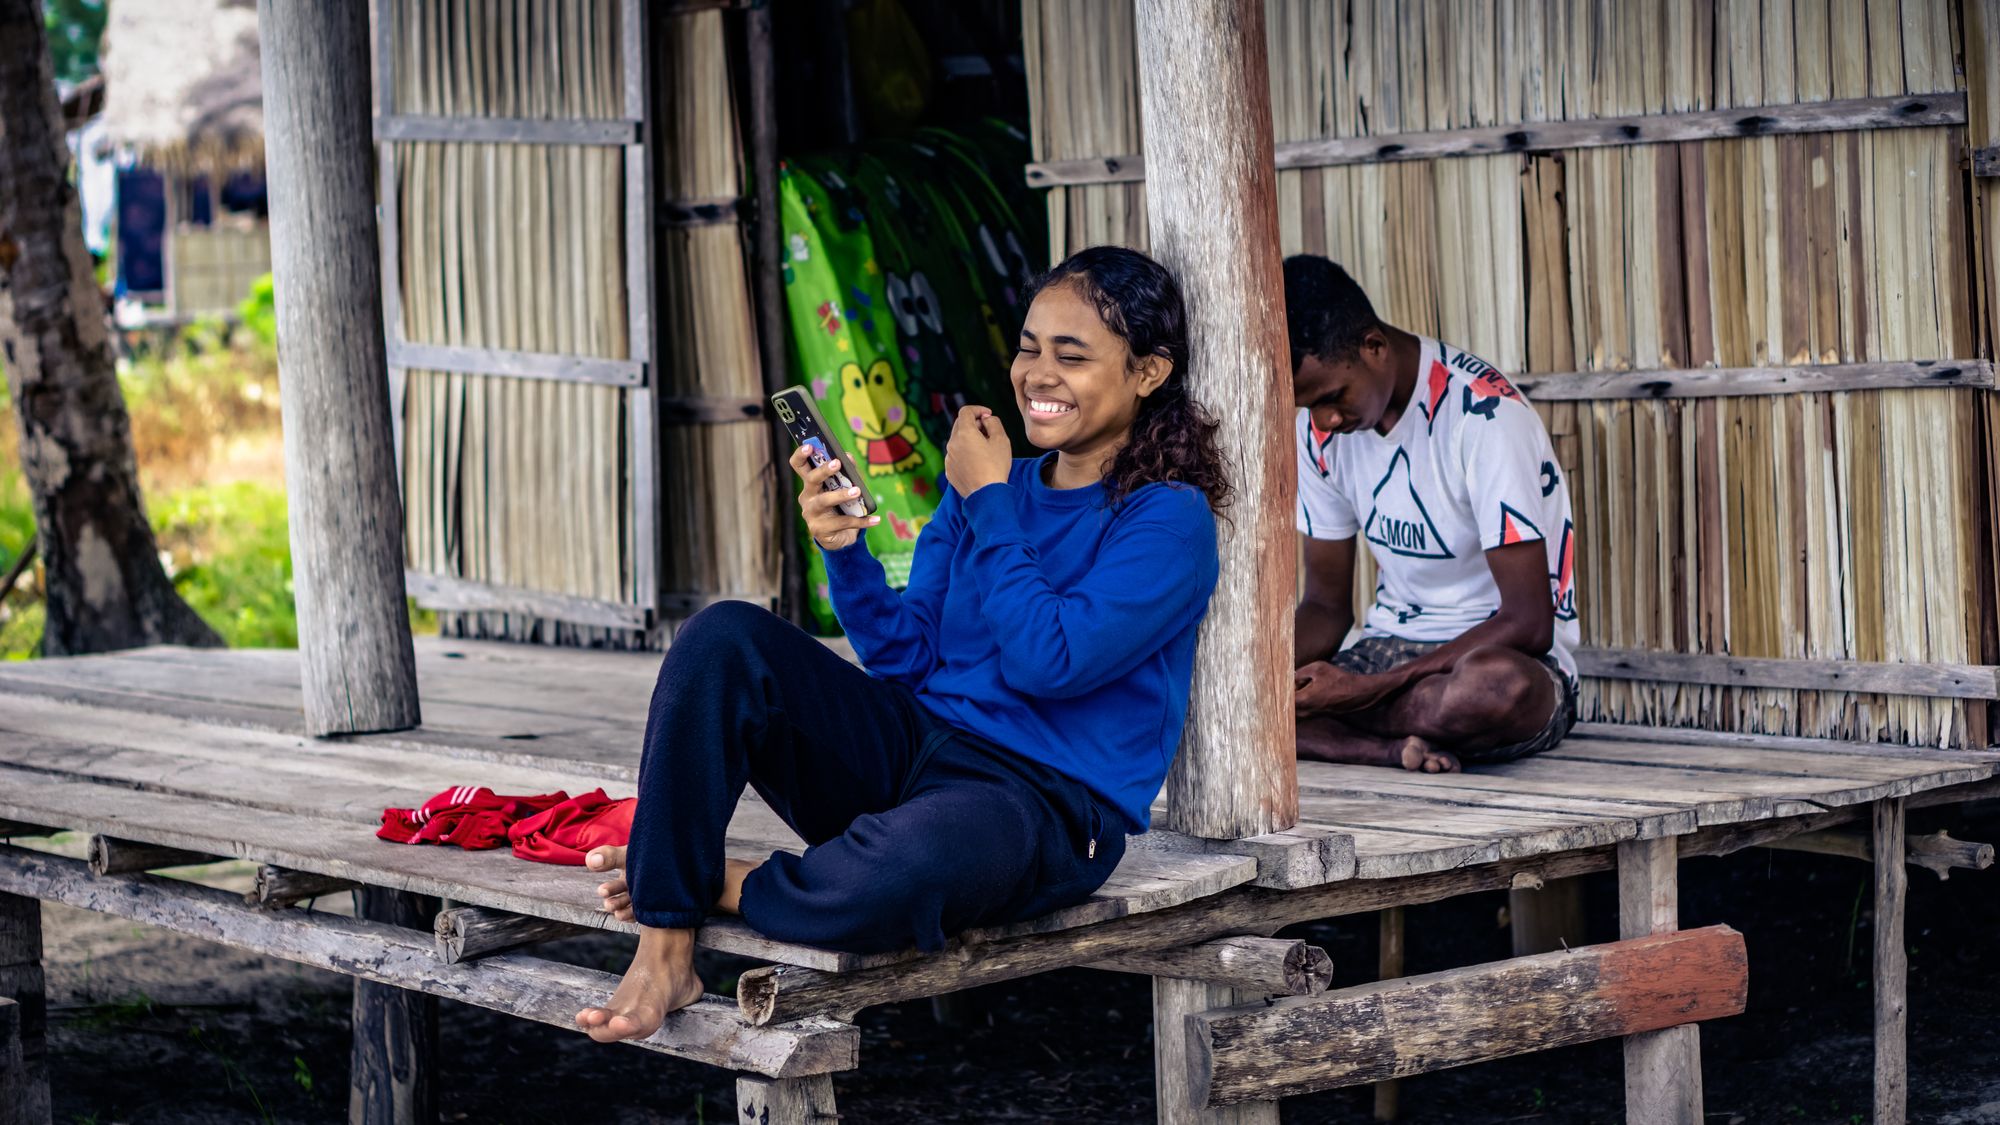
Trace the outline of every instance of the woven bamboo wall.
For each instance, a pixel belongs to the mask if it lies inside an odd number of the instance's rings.
[[[1987,357],[1974,263],[1992,271],[1991,188],[1973,189],[1960,164],[1964,127],[1817,133],[1279,170],[1282,249],[1326,254],[1350,268],[1391,323],[1465,346],[1510,372],[1559,373]],[[1974,389],[1913,389],[1734,397],[1540,403],[1569,477],[1579,530],[1578,601],[1586,646],[1806,660],[1994,664],[1992,491],[1996,396]],[[1269,0],[1266,6],[1276,140],[1289,141],[1955,91],[1964,16],[1956,0],[1426,0]],[[1587,679],[1584,717],[1960,746],[1993,740],[1985,702],[1816,691],[1751,689]],[[1026,0],[1024,8],[1037,160],[1116,157],[1140,151],[1130,3]],[[1052,254],[1101,241],[1145,245],[1143,184],[1090,182],[1050,191]],[[1972,191],[1986,191],[1986,233],[1967,218]]]
[[[413,570],[541,594],[650,607],[666,592],[665,624],[719,595],[774,600],[779,553],[765,498],[772,457],[767,426],[670,420],[707,416],[698,408],[672,412],[656,435],[661,487],[653,506],[663,532],[658,589],[644,581],[640,485],[632,413],[652,407],[624,387],[556,379],[412,370],[405,397],[404,456],[408,558]],[[609,359],[636,357],[629,301],[648,298],[628,257],[627,167],[618,144],[393,142],[398,181],[403,337],[412,343]],[[396,113],[440,117],[588,121],[627,117],[618,0],[390,0]],[[651,391],[671,405],[762,397],[744,247],[737,224],[659,225],[649,312],[660,326]],[[742,156],[721,11],[656,12],[651,20],[653,199],[730,205],[743,192]],[[522,612],[441,613],[445,634],[595,645],[639,646],[662,634],[568,623]]]

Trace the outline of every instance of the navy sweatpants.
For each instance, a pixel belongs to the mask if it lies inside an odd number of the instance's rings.
[[[745,921],[770,938],[858,952],[941,948],[947,937],[971,927],[1025,919],[1082,900],[1103,883],[1122,857],[1125,837],[1086,786],[935,718],[906,687],[870,677],[785,620],[747,603],[724,602],[702,612],[681,628],[663,661],[649,714],[627,870],[635,916],[644,926],[686,928],[698,925],[721,893],[725,830],[746,780],[809,845],[802,856],[777,852],[746,879],[740,904]]]

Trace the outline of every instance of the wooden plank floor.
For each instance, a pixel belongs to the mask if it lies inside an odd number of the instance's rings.
[[[328,741],[302,738],[296,652],[159,648],[106,656],[0,664],[0,815],[223,853],[590,925],[616,926],[596,911],[591,878],[578,870],[520,862],[505,853],[391,845],[372,838],[383,806],[413,806],[445,787],[476,782],[509,792],[631,792],[658,654],[603,653],[421,638],[416,646],[426,725],[415,731]],[[1829,809],[1991,778],[2000,755],[1923,751],[1797,739],[1729,738],[1635,728],[1585,728],[1555,751],[1524,762],[1443,776],[1313,763],[1301,764],[1302,823],[1352,838],[1357,879],[1393,878]],[[1066,928],[1185,903],[1254,878],[1253,859],[1135,848],[1101,894],[1068,912],[972,938]],[[728,951],[837,972],[882,962],[768,942],[737,922],[723,919],[704,932],[704,943]],[[750,796],[731,825],[730,852],[748,858],[802,845],[773,812]]]

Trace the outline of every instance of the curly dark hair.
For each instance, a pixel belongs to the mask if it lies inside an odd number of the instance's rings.
[[[1095,306],[1104,324],[1128,344],[1134,371],[1145,356],[1160,355],[1171,361],[1172,371],[1160,387],[1141,401],[1129,438],[1106,469],[1104,483],[1114,506],[1145,483],[1177,482],[1201,489],[1211,509],[1219,514],[1234,498],[1223,456],[1215,440],[1217,423],[1188,393],[1189,353],[1185,307],[1177,281],[1164,266],[1142,253],[1124,247],[1100,246],[1077,251],[1030,283],[1025,305],[1046,289],[1068,284]]]
[[[1283,272],[1293,374],[1297,373],[1306,355],[1334,362],[1354,359],[1368,332],[1384,327],[1365,292],[1342,267],[1324,257],[1302,254],[1284,259]]]

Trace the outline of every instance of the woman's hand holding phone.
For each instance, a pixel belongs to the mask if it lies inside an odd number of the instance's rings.
[[[967,405],[960,410],[946,449],[945,476],[962,497],[967,497],[986,485],[1007,482],[1012,465],[1012,446],[997,416],[988,407]]]
[[[811,464],[811,450],[801,445],[791,455],[789,465],[804,483],[798,501],[809,532],[818,545],[829,551],[840,550],[852,545],[862,532],[880,523],[880,516],[851,517],[840,510],[840,504],[854,502],[860,496],[859,489],[827,490],[824,484],[842,469],[838,459],[816,467]]]

